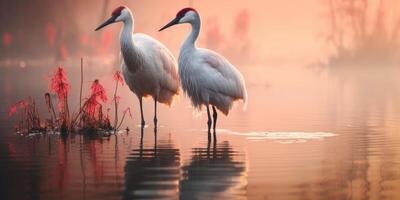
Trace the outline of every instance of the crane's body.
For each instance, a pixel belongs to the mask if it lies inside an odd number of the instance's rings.
[[[169,105],[172,103],[174,96],[179,93],[179,77],[177,72],[176,61],[171,52],[161,43],[149,36],[141,33],[133,33],[133,17],[131,11],[126,7],[121,6],[113,11],[111,18],[97,28],[96,31],[109,24],[120,21],[124,24],[120,34],[121,58],[121,65],[124,78],[131,91],[139,98],[142,123],[142,128],[145,124],[143,114],[142,98],[150,96],[154,99],[155,113],[154,120],[155,126],[157,123],[157,102],[163,103]]]
[[[176,63],[174,58],[167,48],[156,40],[144,34],[139,33],[131,34],[130,39],[124,39],[123,33],[121,33],[121,65],[124,78],[131,91],[135,93],[138,98],[150,96],[157,100],[159,102],[169,105],[173,102],[173,98],[177,93],[178,95],[179,87],[178,75],[176,71]],[[132,42],[135,45],[127,45]]]
[[[210,105],[214,106],[227,116],[234,102],[235,101],[241,99],[245,100],[247,95],[242,76],[239,71],[235,68],[224,58],[215,52],[207,49],[195,48],[187,47],[183,46],[179,56],[179,73],[183,90],[190,99],[194,107],[200,109],[203,105],[207,106]]]
[[[190,99],[194,107],[200,109],[204,105],[207,109],[209,134],[211,127],[211,117],[209,107],[211,105],[213,110],[214,126],[214,139],[216,139],[215,133],[216,129],[217,113],[216,108],[227,116],[234,102],[242,99],[245,103],[247,99],[247,93],[244,80],[241,74],[227,59],[215,52],[210,50],[196,47],[196,43],[200,30],[201,23],[199,14],[192,8],[186,8],[179,11],[175,19],[160,29],[160,31],[173,25],[183,23],[188,23],[192,25],[192,30],[183,43],[181,47],[178,61],[179,63],[179,73],[183,90]]]

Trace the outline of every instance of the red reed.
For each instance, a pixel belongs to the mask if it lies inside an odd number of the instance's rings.
[[[132,117],[130,108],[125,109],[120,122],[118,119],[118,107],[120,98],[117,94],[119,85],[124,86],[124,81],[120,71],[117,71],[114,75],[115,85],[115,89],[113,98],[115,110],[115,117],[113,126],[111,126],[109,113],[111,109],[104,106],[108,99],[106,91],[98,79],[95,79],[90,86],[90,94],[82,103],[82,88],[80,91],[79,107],[77,112],[70,117],[68,102],[68,95],[70,91],[70,85],[68,81],[68,77],[63,67],[58,67],[53,74],[49,82],[49,90],[55,94],[58,100],[58,117],[55,111],[50,93],[44,93],[45,101],[47,110],[51,118],[42,123],[41,119],[37,110],[35,101],[31,98],[17,102],[9,107],[8,113],[8,117],[12,117],[14,115],[20,110],[21,116],[21,120],[19,124],[16,128],[28,132],[37,131],[42,132],[48,130],[57,130],[65,133],[78,130],[84,133],[90,133],[92,132],[117,130],[122,124],[127,114]],[[81,81],[83,80],[82,63],[81,64]],[[104,113],[104,108],[107,112]]]

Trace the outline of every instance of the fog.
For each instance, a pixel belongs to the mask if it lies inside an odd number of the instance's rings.
[[[0,136],[1,176],[24,180],[1,185],[7,196],[19,196],[27,189],[31,196],[43,195],[43,199],[54,199],[54,195],[74,199],[84,197],[129,197],[137,195],[155,195],[184,198],[190,195],[213,197],[246,198],[322,199],[372,198],[399,199],[399,175],[400,135],[400,45],[398,36],[400,29],[399,3],[394,0],[303,0],[299,2],[291,0],[253,0],[249,1],[229,0],[168,0],[70,0],[66,1],[34,0],[5,1],[0,0],[0,95],[0,124],[2,128]],[[158,33],[158,29],[171,20],[179,9],[191,5],[198,10],[202,18],[202,29],[197,46],[213,49],[226,57],[244,76],[249,98],[247,110],[239,102],[227,116],[218,117],[218,142],[213,148],[206,140],[206,113],[193,110],[188,99],[182,94],[171,107],[158,106],[159,133],[155,134],[147,127],[139,134],[139,101],[126,85],[119,89],[120,111],[130,106],[134,118],[128,118],[122,126],[131,128],[131,134],[118,134],[107,139],[93,140],[78,135],[64,140],[57,135],[13,137],[11,128],[19,116],[7,117],[8,107],[22,99],[35,98],[42,118],[49,118],[43,95],[49,91],[49,77],[58,66],[65,67],[71,87],[69,101],[71,110],[77,110],[79,103],[80,58],[84,61],[84,75],[83,96],[88,97],[91,81],[98,79],[110,96],[114,90],[113,73],[119,69],[119,32],[122,24],[113,24],[95,33],[95,28],[110,15],[113,9],[121,4],[129,6],[135,18],[135,32],[146,33],[164,43],[177,58],[180,46],[190,27],[182,25]],[[153,101],[144,99],[145,122],[153,122]],[[216,190],[206,190],[203,173],[209,174]],[[113,113],[113,104],[108,102],[103,105]],[[143,177],[136,177],[138,171]]]

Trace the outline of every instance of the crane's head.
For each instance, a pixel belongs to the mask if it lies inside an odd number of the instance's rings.
[[[110,24],[117,22],[124,21],[129,18],[131,17],[130,11],[128,7],[122,6],[118,6],[120,7],[115,8],[111,15],[111,17],[94,30],[96,31]]]
[[[190,23],[197,19],[198,18],[198,14],[196,10],[192,8],[188,7],[181,10],[177,13],[175,18],[159,30],[160,31],[161,31],[171,26],[178,24],[186,23]]]

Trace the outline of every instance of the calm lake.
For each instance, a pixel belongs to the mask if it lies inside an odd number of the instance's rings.
[[[240,102],[227,117],[220,114],[216,142],[207,142],[206,114],[193,111],[187,98],[181,95],[172,107],[159,106],[159,125],[157,135],[153,128],[153,102],[149,98],[145,102],[145,119],[149,125],[142,131],[139,127],[140,119],[138,101],[125,85],[119,92],[121,98],[121,110],[129,106],[133,111],[133,118],[127,118],[123,126],[131,128],[129,132],[123,130],[109,137],[93,138],[75,134],[63,138],[58,133],[24,136],[15,134],[12,128],[19,116],[7,118],[8,107],[18,100],[31,96],[35,98],[44,117],[48,117],[43,95],[48,89],[48,78],[56,66],[50,64],[43,67],[2,67],[0,75],[0,127],[0,199],[7,199],[400,199],[400,70],[362,67],[358,66],[334,70],[328,67],[309,67],[292,65],[246,66],[238,68],[245,76],[249,97],[248,107],[244,111]],[[118,66],[112,69],[90,63],[85,63],[84,96],[94,78],[99,79],[109,93],[113,92],[114,84],[112,76]],[[79,88],[79,59],[64,65],[72,83],[70,99],[71,107],[76,108],[78,104]],[[112,108],[113,104],[109,102],[106,106]]]

